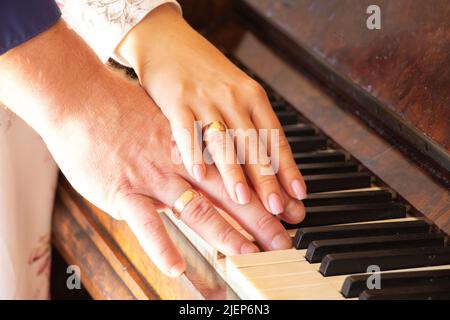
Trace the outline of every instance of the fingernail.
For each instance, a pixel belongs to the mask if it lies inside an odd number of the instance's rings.
[[[288,249],[292,247],[292,241],[290,237],[289,237],[287,233],[280,233],[274,237],[271,243],[271,249],[273,250]]]
[[[268,201],[271,212],[276,215],[282,213],[284,209],[282,204],[281,199],[279,195],[275,193],[271,193],[268,198]]]
[[[203,166],[198,164],[197,164],[193,166],[193,173],[194,177],[198,182],[202,181],[205,177],[205,171]]]
[[[169,274],[172,277],[177,277],[181,275],[184,271],[184,264],[183,262],[179,262],[170,269]]]
[[[259,251],[258,247],[251,243],[246,242],[241,246],[240,251],[241,254],[246,254],[259,252]]]
[[[285,209],[283,215],[284,215],[292,221],[297,223],[304,219],[305,213],[305,208],[302,202],[295,199],[289,199],[285,205]]]
[[[250,192],[248,187],[243,183],[240,182],[236,184],[235,189],[237,199],[239,203],[239,204],[244,205],[250,202]]]
[[[302,200],[306,198],[306,196],[307,196],[304,188],[302,184],[299,180],[293,180],[291,184],[293,190],[298,200]]]

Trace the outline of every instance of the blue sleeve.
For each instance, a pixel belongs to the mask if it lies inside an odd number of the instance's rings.
[[[61,15],[60,11],[54,0],[0,0],[0,55],[28,40],[42,32],[48,29],[58,21]]]

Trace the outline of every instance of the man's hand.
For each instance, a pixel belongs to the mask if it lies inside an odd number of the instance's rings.
[[[89,48],[61,22],[49,30],[0,57],[0,99],[34,128],[43,138],[61,169],[76,190],[94,204],[114,217],[126,221],[148,254],[159,268],[168,275],[176,276],[183,272],[185,267],[183,259],[170,239],[156,210],[154,199],[170,207],[183,192],[194,186],[229,213],[251,234],[264,249],[282,249],[291,247],[291,240],[278,220],[266,211],[255,196],[248,205],[240,206],[230,201],[218,172],[212,167],[207,179],[199,183],[193,181],[182,165],[176,164],[171,159],[172,145],[168,122],[143,89],[104,67]],[[180,218],[204,239],[225,254],[230,255],[259,251],[257,247],[240,234],[225,221],[206,197],[199,197],[188,203]],[[285,220],[296,222],[304,209],[299,203],[294,203],[285,214]]]

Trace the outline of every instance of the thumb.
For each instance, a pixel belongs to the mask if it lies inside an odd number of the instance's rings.
[[[185,269],[185,264],[183,259],[170,238],[160,217],[152,201],[149,197],[139,194],[130,194],[119,201],[119,205],[121,217],[125,220],[147,254],[159,269],[168,276],[175,277],[183,273]]]

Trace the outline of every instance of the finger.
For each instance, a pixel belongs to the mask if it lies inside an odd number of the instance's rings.
[[[260,250],[255,245],[234,228],[221,216],[217,210],[209,200],[202,196],[200,196],[193,199],[185,208],[181,214],[182,221],[215,248],[226,255],[233,255],[258,252]]]
[[[275,168],[279,181],[290,196],[299,200],[302,200],[306,198],[306,185],[294,159],[292,152],[281,125],[274,112],[266,95],[260,95],[262,96],[254,100],[258,104],[258,108],[254,107],[250,110],[257,110],[257,112],[253,112],[251,117],[253,122],[257,128],[276,129],[278,130],[278,135],[273,131],[269,132],[267,146],[269,156],[271,154],[272,164]]]
[[[221,216],[217,210],[207,198],[199,195],[189,202],[182,211],[180,217],[182,221],[194,231],[203,239],[221,252],[227,255],[234,255],[244,253],[258,252],[259,250],[255,245],[236,230]],[[152,197],[154,197],[165,203],[168,207],[172,207],[179,197],[187,190],[192,189],[191,185],[179,176],[173,175],[169,177],[163,178],[161,182],[155,181],[161,187],[152,193]]]
[[[196,127],[195,118],[189,108],[177,108],[177,112],[172,114],[169,116],[171,128],[173,136],[181,155],[182,160],[188,172],[198,181],[200,181],[204,179],[206,175],[206,169],[202,157],[201,127],[199,131]]]
[[[171,240],[167,232],[161,219],[156,211],[151,199],[143,195],[133,194],[121,199],[119,205],[121,215],[127,223],[134,234],[145,251],[159,269],[168,276],[175,277],[184,272],[185,268],[185,264],[182,257]]]
[[[278,217],[290,224],[297,224],[303,221],[305,217],[305,208],[302,202],[296,199],[289,196],[286,192],[287,191],[282,190],[282,195],[285,205],[285,211],[281,214]]]
[[[243,205],[249,202],[251,194],[245,176],[239,163],[238,163],[235,151],[233,139],[226,132],[214,132],[204,137],[208,151],[211,155],[214,162],[221,175],[229,195],[232,201]],[[201,119],[203,125],[207,125],[215,121],[219,121],[225,124],[225,122],[219,112],[214,107],[209,107],[194,112],[198,120]]]
[[[240,118],[230,119],[231,126],[235,129],[236,141],[236,146],[241,157],[245,157],[245,162],[244,166],[247,174],[259,198],[265,206],[266,210],[276,215],[284,212],[284,204],[281,195],[281,187],[278,182],[276,177],[271,168],[270,162],[267,156],[267,150],[264,141],[260,140],[258,132],[249,118],[244,118]]]
[[[255,194],[247,205],[238,205],[231,201],[226,191],[221,178],[218,172],[215,168],[211,168],[208,173],[208,178],[198,184],[201,189],[214,204],[225,210],[248,232],[253,236],[263,249],[268,250],[274,250],[287,249],[292,247],[292,243],[291,239],[279,220],[266,210]]]

